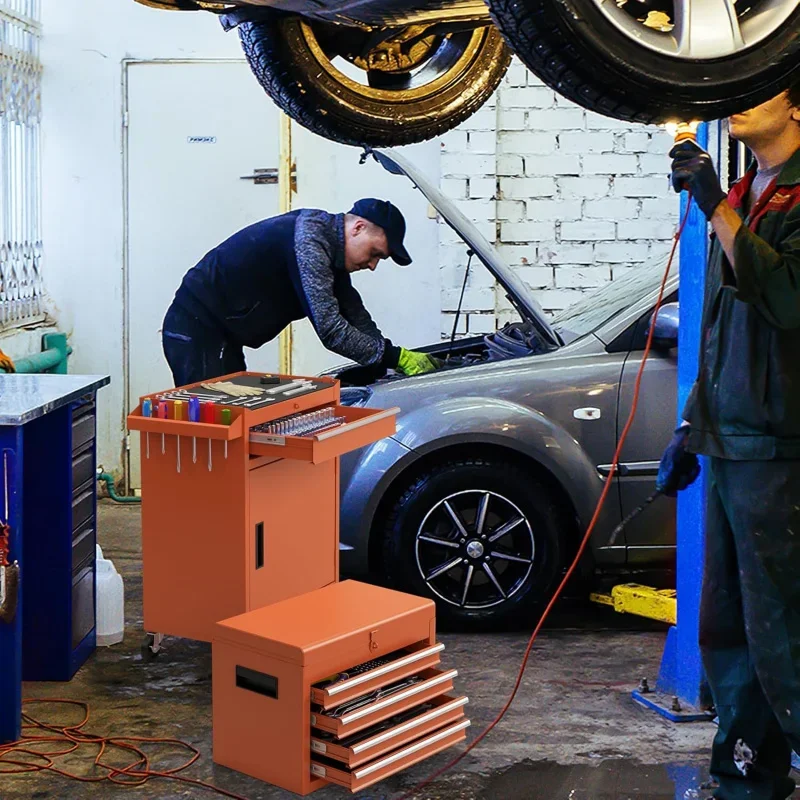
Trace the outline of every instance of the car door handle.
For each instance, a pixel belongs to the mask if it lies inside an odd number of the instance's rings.
[[[617,475],[621,477],[651,477],[657,475],[660,463],[659,461],[645,461],[641,462],[631,462],[618,465],[617,470]],[[600,475],[607,478],[611,471],[611,464],[597,465],[597,470]]]

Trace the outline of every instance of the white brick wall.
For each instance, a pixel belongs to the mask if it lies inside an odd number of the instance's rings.
[[[515,59],[504,81],[491,102],[461,126],[442,137],[441,186],[468,217],[478,222],[482,232],[499,247],[505,259],[533,291],[547,312],[557,312],[629,268],[667,252],[676,227],[679,202],[668,181],[670,137],[659,128],[630,125],[583,110],[546,87]],[[474,258],[457,334],[483,335],[517,316],[500,290],[496,291],[483,266]],[[445,226],[439,251],[442,274],[442,336],[449,339],[464,276],[466,250]]]

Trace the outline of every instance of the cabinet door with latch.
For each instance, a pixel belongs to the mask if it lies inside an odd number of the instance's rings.
[[[250,471],[250,516],[248,552],[248,590],[249,610],[317,589],[336,581],[338,537],[338,484],[336,459],[319,464],[283,459]]]

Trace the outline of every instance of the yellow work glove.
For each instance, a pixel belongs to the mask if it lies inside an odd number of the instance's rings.
[[[7,373],[12,373],[16,372],[14,363],[12,359],[1,350],[0,351],[0,369],[4,370]]]
[[[441,362],[437,359],[427,354],[408,350],[401,348],[398,364],[398,371],[408,376],[420,375],[435,371],[440,368]]]

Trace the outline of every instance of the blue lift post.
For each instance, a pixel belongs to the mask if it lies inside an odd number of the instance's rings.
[[[636,699],[674,722],[709,720],[711,715],[702,711],[704,688],[704,675],[699,648],[699,611],[704,554],[706,467],[704,462],[701,476],[692,487],[680,493],[678,500],[677,531],[677,624],[669,630],[655,692],[633,692]],[[680,244],[680,317],[678,371],[678,413],[679,417],[698,372],[705,277],[708,253],[708,223],[694,203]],[[701,147],[708,149],[708,123],[698,128],[697,139]],[[684,192],[681,198],[681,220],[685,212],[689,196]]]

